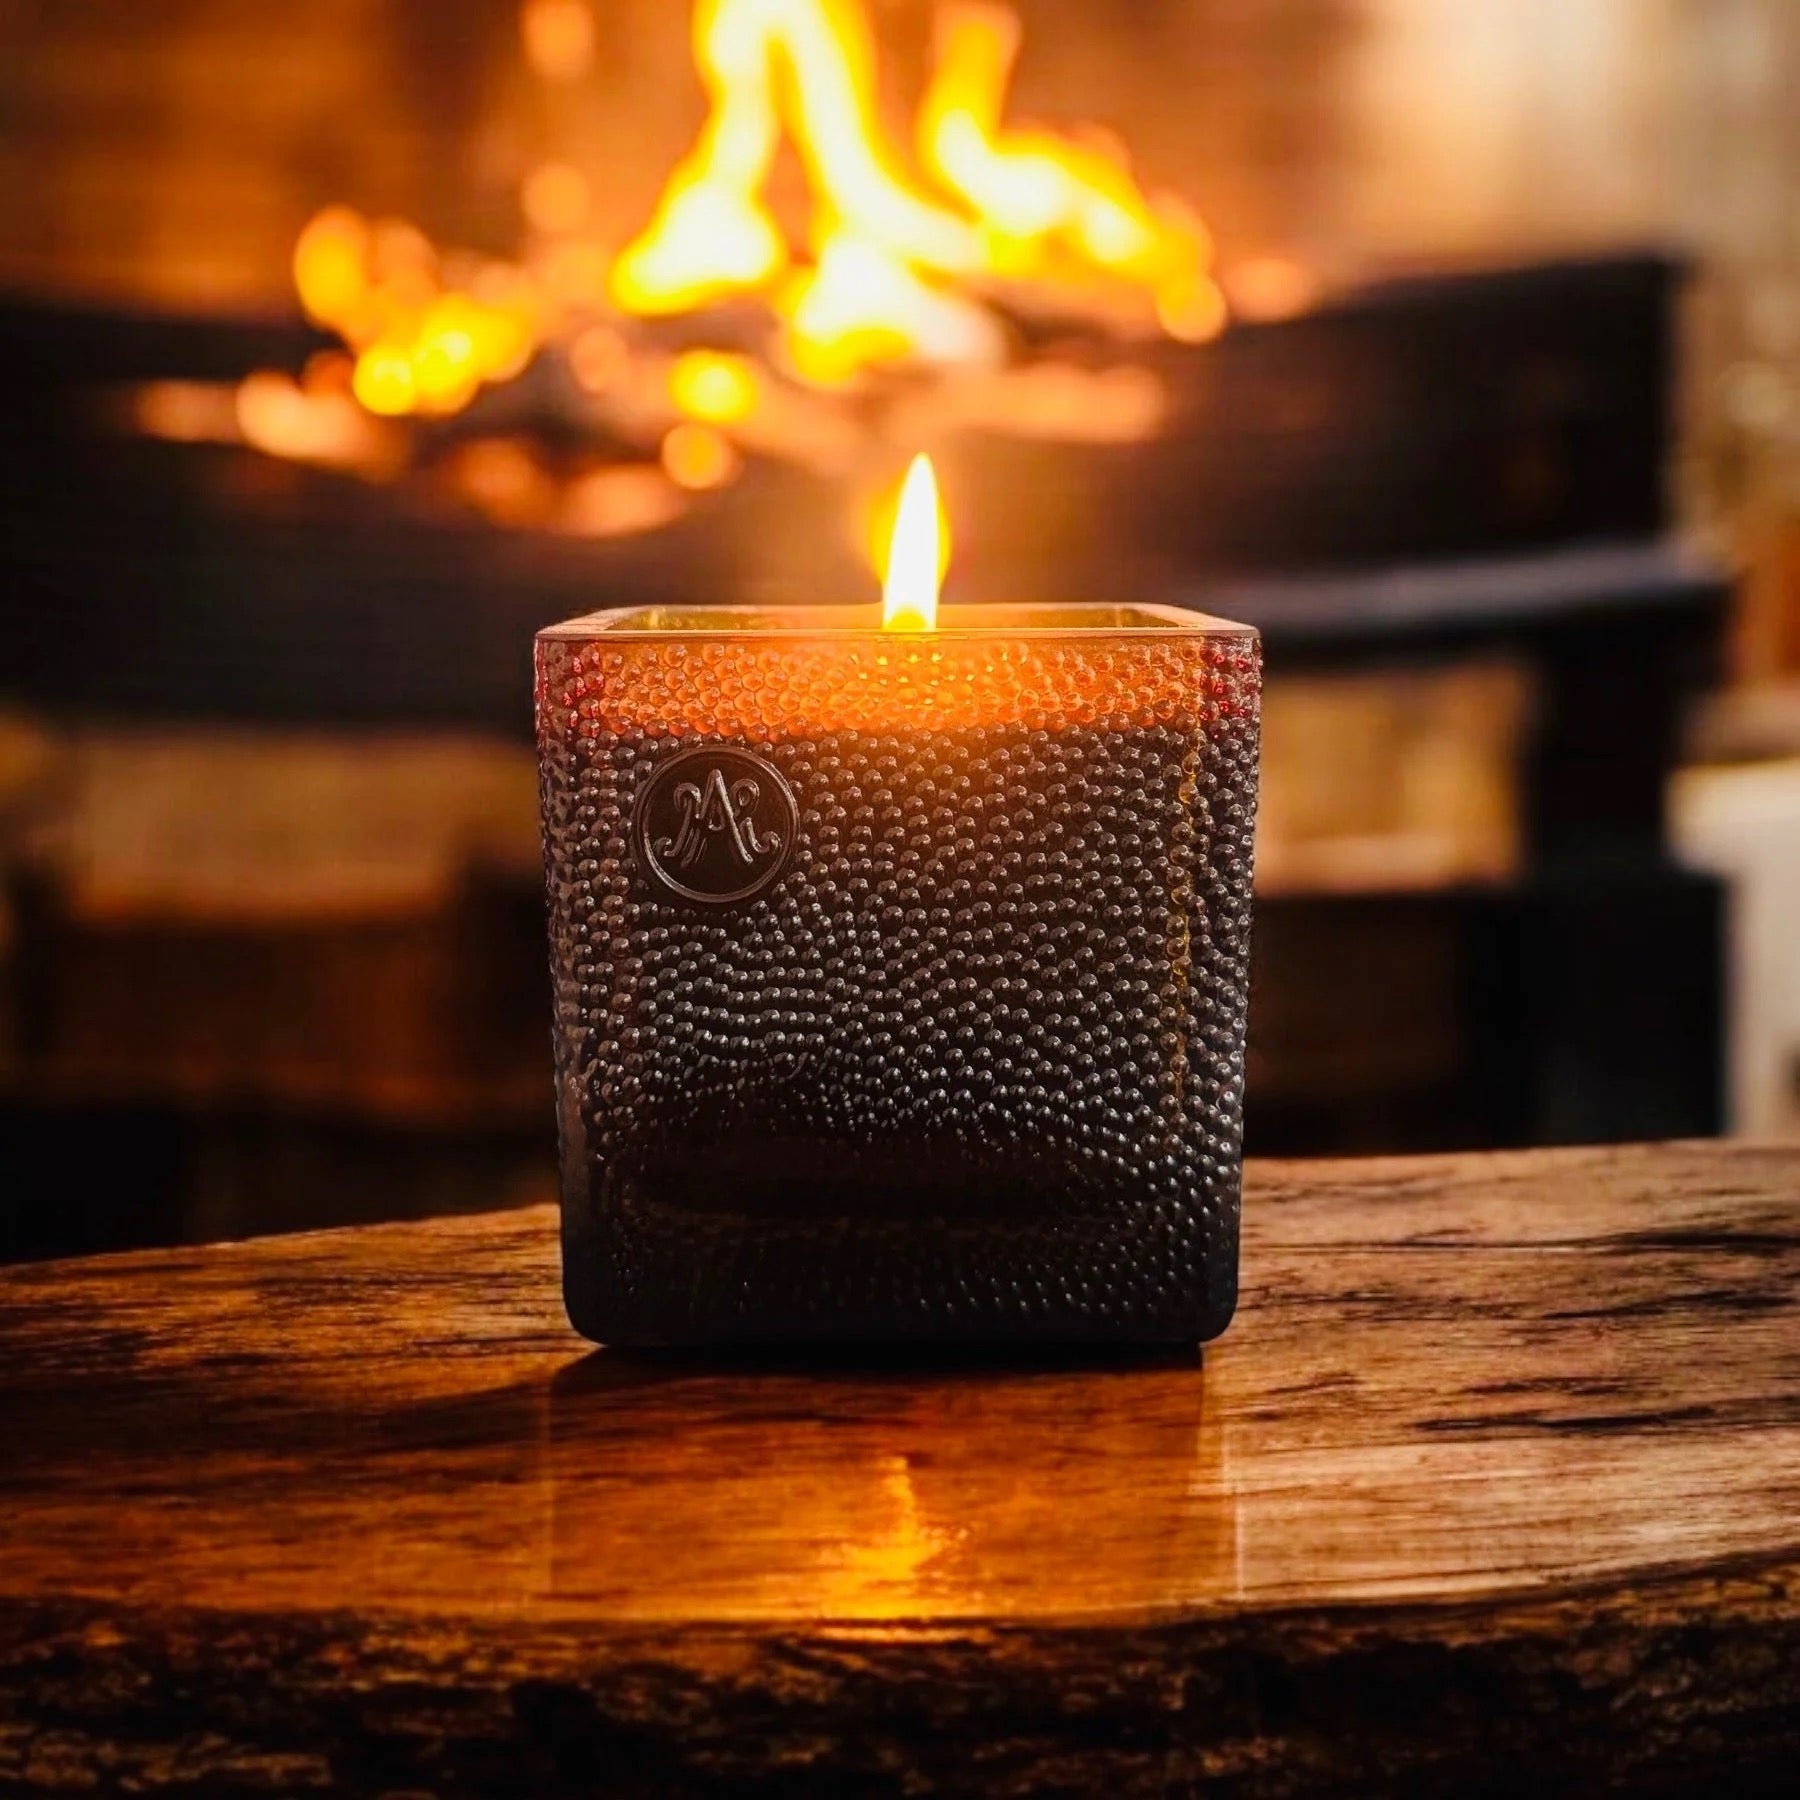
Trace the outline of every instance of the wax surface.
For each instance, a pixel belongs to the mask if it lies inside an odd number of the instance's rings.
[[[804,633],[678,633],[620,636],[599,632],[584,640],[545,634],[540,704],[568,712],[576,730],[691,734],[749,740],[848,730],[874,733],[1018,726],[1050,730],[1097,723],[1116,729],[1172,723],[1255,703],[1258,650],[1254,631],[1222,626],[1217,630],[1143,629],[886,633],[876,629]],[[1127,608],[1016,609],[1039,619],[1131,616]],[[985,617],[1015,609],[969,609]]]

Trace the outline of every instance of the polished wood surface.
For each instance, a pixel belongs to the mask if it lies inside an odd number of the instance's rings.
[[[1204,1359],[995,1365],[651,1359],[590,1351],[564,1325],[546,1208],[0,1272],[0,1793],[135,1780],[160,1792],[688,1792],[767,1777],[772,1791],[1169,1790],[1228,1776],[1240,1793],[1375,1792],[1419,1781],[1733,1780],[1745,1792],[1800,1754],[1800,1150],[1680,1146],[1251,1168],[1240,1316]]]

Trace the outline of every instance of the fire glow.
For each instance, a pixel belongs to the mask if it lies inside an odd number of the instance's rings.
[[[1011,131],[1001,122],[1021,35],[1014,15],[992,5],[954,5],[939,16],[937,65],[916,124],[918,160],[940,194],[909,178],[883,134],[874,103],[875,57],[862,8],[850,0],[702,0],[695,13],[694,53],[711,105],[701,136],[666,186],[651,224],[618,258],[609,275],[609,296],[623,310],[643,317],[690,310],[747,291],[766,295],[782,324],[784,356],[799,378],[830,387],[886,362],[969,363],[997,355],[994,321],[978,302],[944,284],[1035,283],[1073,288],[1094,275],[1109,275],[1150,296],[1162,324],[1177,336],[1207,336],[1222,323],[1223,305],[1206,272],[1211,246],[1199,222],[1173,198],[1147,199],[1115,146],[1037,131]],[[798,148],[812,198],[810,266],[797,266],[794,251],[761,197],[784,132]]]
[[[577,402],[612,439],[643,448],[678,495],[732,482],[748,456],[771,456],[835,476],[890,459],[894,443],[918,443],[970,424],[1067,441],[1119,442],[1153,435],[1164,405],[1158,376],[1129,362],[1130,342],[1163,335],[1198,342],[1217,334],[1227,318],[1206,229],[1183,200],[1142,186],[1122,145],[1092,126],[1058,130],[1012,122],[1007,104],[1022,37],[1015,15],[989,0],[951,0],[936,12],[932,63],[905,144],[879,113],[877,49],[863,0],[694,0],[690,38],[706,116],[633,237],[606,244],[590,214],[602,175],[553,158],[532,166],[519,187],[524,246],[512,257],[439,248],[413,225],[331,205],[305,225],[294,250],[294,282],[308,317],[344,340],[351,397],[378,418],[447,418],[552,351]],[[596,53],[590,0],[523,0],[521,49],[536,79],[565,90],[589,73]],[[1084,363],[1030,347],[1034,319],[1114,348]],[[772,177],[787,145],[804,179],[798,199]]]
[[[861,0],[696,0],[692,52],[710,107],[698,139],[671,176],[645,229],[610,261],[540,255],[528,265],[440,257],[417,230],[395,221],[372,226],[345,207],[332,207],[309,223],[296,248],[295,281],[310,316],[342,335],[357,353],[356,396],[375,413],[458,411],[485,383],[509,379],[569,314],[600,302],[636,318],[688,313],[746,294],[764,300],[779,324],[781,357],[789,373],[816,386],[839,386],[880,365],[993,363],[1005,350],[985,295],[1034,285],[1069,307],[1102,305],[1122,313],[1132,295],[1148,301],[1159,324],[1177,337],[1206,338],[1224,323],[1224,302],[1210,276],[1211,243],[1200,221],[1173,196],[1145,194],[1120,147],[1091,130],[1077,136],[1008,127],[1003,117],[1021,32],[1013,14],[993,4],[952,4],[938,16],[936,67],[915,120],[920,179],[907,173],[876,112],[876,52]],[[524,211],[543,238],[573,238],[584,219],[587,183],[578,170],[554,162],[535,168],[523,187]],[[763,197],[783,138],[797,148],[811,201],[802,244],[790,240]],[[550,39],[575,45],[565,0],[523,8],[525,45],[541,69]],[[582,276],[599,277],[604,292],[581,294]]]

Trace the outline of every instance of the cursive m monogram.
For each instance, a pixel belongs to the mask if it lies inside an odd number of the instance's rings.
[[[800,816],[794,791],[778,766],[738,745],[710,744],[676,752],[653,771],[635,800],[631,833],[640,867],[650,885],[677,899],[701,905],[735,905],[758,895],[779,879],[800,836]]]
[[[747,869],[782,844],[779,831],[758,836],[754,815],[761,793],[758,781],[746,775],[728,786],[723,771],[714,767],[703,785],[686,781],[675,788],[673,798],[681,816],[674,836],[659,838],[654,846],[659,857],[672,861],[686,872],[699,861],[710,837],[724,833],[732,850]]]

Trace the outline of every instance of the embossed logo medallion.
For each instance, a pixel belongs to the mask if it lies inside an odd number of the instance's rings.
[[[640,794],[633,819],[633,848],[638,864],[652,885],[684,900],[711,906],[745,902],[766,889],[786,867],[798,832],[798,807],[791,787],[774,765],[746,750],[728,746],[702,746],[675,754],[653,772]]]

